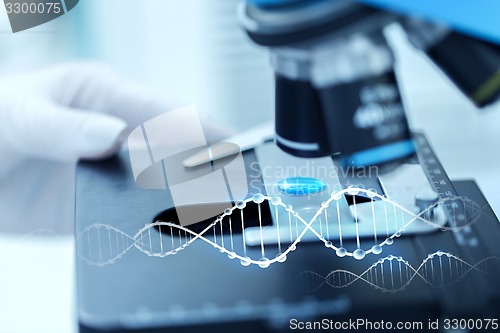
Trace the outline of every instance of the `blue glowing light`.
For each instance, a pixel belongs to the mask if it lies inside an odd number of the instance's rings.
[[[303,177],[293,177],[284,179],[278,182],[278,189],[282,192],[289,195],[299,196],[315,194],[320,192],[326,189],[326,183],[320,179]]]
[[[358,152],[344,158],[341,163],[356,167],[361,167],[378,164],[386,162],[407,156],[415,152],[415,147],[412,140],[409,139],[373,148]]]

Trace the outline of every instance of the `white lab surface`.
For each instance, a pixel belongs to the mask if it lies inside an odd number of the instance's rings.
[[[104,61],[127,75],[160,91],[197,104],[198,108],[223,125],[231,125],[241,130],[272,118],[273,110],[273,92],[272,73],[265,51],[252,45],[237,25],[235,13],[236,1],[189,0],[176,2],[159,0],[86,0],[80,2],[76,9],[55,22],[14,38],[7,33],[5,13],[0,9],[0,48],[10,51],[0,53],[0,73],[11,72],[17,69],[29,69],[48,64],[85,56]],[[475,178],[495,211],[500,216],[500,157],[498,145],[500,141],[500,103],[487,110],[477,111],[425,57],[410,48],[398,28],[391,28],[388,32],[395,47],[399,62],[398,69],[411,126],[425,131],[438,156],[452,179]],[[32,234],[0,234],[0,332],[19,333],[68,333],[76,331],[74,253],[72,236],[52,237],[39,237],[48,231],[39,230]],[[23,198],[43,209],[44,205],[63,205],[60,217],[52,216],[54,226],[72,224],[73,172],[65,168],[64,174],[58,173],[53,179],[52,191],[42,192],[39,187],[44,184],[33,180],[48,175],[42,170],[28,170],[23,185],[16,189],[22,193],[9,192],[9,196]],[[42,193],[43,198],[31,198],[32,193]],[[11,223],[30,223],[27,219]],[[0,204],[0,210],[10,208]],[[88,25],[82,25],[86,16]],[[4,190],[0,181],[0,192]],[[29,205],[26,209],[37,208]]]

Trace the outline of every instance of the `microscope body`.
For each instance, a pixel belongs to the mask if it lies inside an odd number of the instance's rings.
[[[263,198],[265,193],[272,200],[236,204],[225,219],[210,219],[181,229],[172,189],[148,189],[137,186],[127,150],[105,161],[80,161],[76,176],[75,225],[79,332],[215,332],[228,331],[281,332],[291,329],[292,320],[345,322],[355,317],[375,321],[437,321],[443,318],[496,318],[500,302],[499,261],[500,224],[474,181],[451,181],[423,135],[410,134],[394,71],[394,59],[381,30],[392,22],[401,22],[413,44],[427,52],[476,104],[483,106],[495,100],[499,93],[499,45],[452,32],[447,28],[409,19],[352,1],[337,0],[246,0],[239,15],[250,37],[259,45],[269,47],[276,76],[276,127],[278,147],[290,154],[281,153],[271,142],[242,153],[250,198]],[[323,192],[300,196],[279,192],[279,181],[303,177],[324,181]],[[372,174],[344,172],[338,168],[338,161],[349,166],[398,165]],[[413,223],[427,229],[416,233],[406,226],[422,216],[434,223]],[[189,207],[200,211],[219,202],[212,198],[205,203],[191,202]],[[360,183],[378,195],[375,199],[350,186]],[[475,271],[471,268],[483,263],[491,270]],[[310,160],[289,155],[304,157],[336,157]]]
[[[335,0],[308,1],[304,0],[249,0],[241,5],[239,17],[250,38],[256,43],[270,49],[276,84],[276,141],[279,147],[292,155],[308,158],[338,155],[342,165],[357,167],[381,165],[405,159],[415,152],[394,70],[394,57],[382,30],[390,23],[400,22],[413,45],[425,52],[477,106],[482,107],[494,102],[500,95],[500,47],[496,44],[451,31],[446,27],[398,15],[353,1]]]

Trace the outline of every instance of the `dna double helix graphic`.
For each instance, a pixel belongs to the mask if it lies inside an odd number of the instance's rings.
[[[231,259],[238,259],[243,266],[256,265],[265,268],[274,263],[285,261],[290,253],[295,251],[301,240],[314,238],[339,257],[351,256],[360,260],[370,253],[380,254],[384,246],[391,244],[415,224],[425,224],[444,231],[459,231],[478,221],[480,217],[487,216],[479,205],[464,197],[448,197],[434,204],[417,214],[374,192],[360,188],[350,188],[332,194],[322,205],[308,222],[291,206],[286,204],[278,197],[270,197],[259,193],[228,208],[199,232],[172,222],[157,221],[145,225],[134,234],[130,235],[113,226],[99,223],[86,227],[77,236],[77,255],[91,265],[104,266],[115,262],[133,248],[152,257],[165,257],[179,253],[189,247],[193,242],[202,241],[225,254]],[[466,208],[470,215],[460,224],[454,223],[447,226],[437,222],[431,212],[442,205],[451,203]],[[364,203],[364,209],[372,212],[371,217],[359,220],[356,206],[360,210],[360,205],[354,204],[348,215],[339,206],[339,200],[345,194],[358,194],[363,193],[371,199],[371,203]],[[268,225],[263,216],[264,208],[275,216],[275,225]],[[351,231],[354,241],[349,249],[346,243],[346,231]],[[361,235],[359,226],[363,223],[365,230],[372,230],[369,237]]]
[[[348,270],[339,269],[332,271],[327,275],[323,276],[315,272],[309,271],[302,272],[297,278],[299,285],[306,290],[310,292],[316,291],[325,285],[336,289],[346,288],[356,283],[361,282],[365,283],[383,292],[396,293],[402,291],[416,279],[420,279],[429,285],[435,288],[445,288],[455,283],[467,275],[474,271],[486,274],[500,274],[500,257],[492,256],[485,258],[474,264],[470,264],[453,254],[441,251],[438,251],[427,256],[418,267],[414,267],[407,261],[403,258],[390,255],[377,261],[360,274],[356,274]]]

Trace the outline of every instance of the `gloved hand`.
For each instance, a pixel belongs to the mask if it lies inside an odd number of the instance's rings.
[[[121,77],[106,67],[92,63],[72,63],[43,71],[2,78],[0,82],[0,229],[24,233],[44,229],[57,233],[64,233],[72,230],[72,223],[74,195],[74,169],[78,159],[91,159],[107,157],[117,150],[130,131],[147,120],[171,110],[179,105]],[[208,130],[207,137],[214,139],[225,136],[212,127]]]

